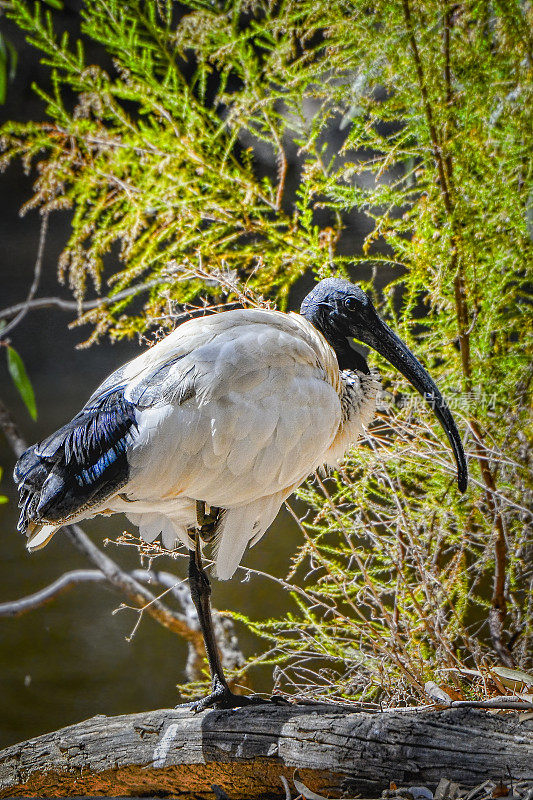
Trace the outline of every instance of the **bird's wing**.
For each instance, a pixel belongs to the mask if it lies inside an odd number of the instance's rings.
[[[29,448],[21,457],[15,466],[14,477],[19,487],[21,513],[18,528],[33,533],[37,524],[44,522],[63,522],[100,503],[123,486],[128,480],[127,448],[136,430],[135,407],[124,398],[123,388],[118,388],[105,393],[94,399],[70,422],[43,441]]]
[[[301,481],[313,467],[316,454],[333,440],[340,414],[338,398],[333,386],[339,375],[334,356],[315,330],[299,316],[257,310],[230,312],[187,322],[163,340],[115,372],[98,388],[82,411],[67,425],[22,455],[14,473],[21,492],[22,513],[19,528],[30,531],[42,524],[83,518],[99,511],[121,490],[133,499],[153,500],[157,514],[157,501],[187,496],[222,506],[240,505],[277,492],[294,482],[296,473]]]
[[[125,397],[138,407],[138,431],[128,452],[131,475],[126,492],[130,500],[167,500],[184,496],[205,500],[208,504],[226,508],[242,505],[281,491],[312,471],[335,436],[340,420],[340,401],[322,359],[290,317],[273,312],[255,315],[250,312],[236,321],[228,319],[190,352],[168,353],[166,359],[137,376],[126,388]],[[230,317],[236,312],[229,312],[218,317]]]
[[[21,512],[18,527],[37,543],[39,534],[39,547],[48,541],[41,529],[44,523],[53,522],[58,524],[44,526],[53,532],[66,520],[77,519],[115,493],[128,482],[129,468],[126,452],[136,431],[137,405],[125,397],[124,388],[140,375],[146,378],[146,403],[156,400],[162,377],[181,355],[187,351],[184,341],[192,339],[205,341],[207,325],[195,325],[191,337],[184,336],[179,329],[169,337],[112,373],[96,390],[82,410],[69,422],[43,441],[29,448],[22,454],[14,469],[14,478],[19,487]]]

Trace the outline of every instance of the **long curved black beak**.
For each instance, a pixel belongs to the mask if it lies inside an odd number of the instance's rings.
[[[372,327],[359,330],[355,335],[357,339],[367,344],[383,356],[402,373],[424,398],[434,411],[447,436],[453,451],[457,466],[457,477],[458,487],[461,492],[466,491],[468,480],[468,473],[465,455],[459,433],[451,413],[435,383],[427,372],[401,339],[376,315]]]

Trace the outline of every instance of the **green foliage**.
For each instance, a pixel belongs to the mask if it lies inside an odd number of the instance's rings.
[[[21,357],[15,349],[8,345],[7,350],[7,364],[9,373],[30,415],[34,421],[37,419],[37,411],[34,390]]]
[[[73,209],[72,233],[60,260],[60,276],[67,277],[81,305],[90,280],[99,291],[112,258],[121,262],[108,280],[111,300],[81,318],[94,324],[94,335],[128,336],[155,323],[173,324],[167,309],[207,291],[215,298],[234,295],[237,282],[284,305],[291,286],[301,274],[356,274],[358,264],[372,264],[379,286],[392,277],[382,299],[383,312],[432,372],[450,403],[469,450],[471,482],[467,496],[457,496],[449,451],[429,411],[411,397],[386,364],[379,364],[389,394],[370,436],[336,475],[301,492],[314,511],[287,583],[293,587],[297,607],[290,620],[252,623],[271,643],[267,659],[279,665],[280,682],[329,696],[420,695],[427,677],[445,677],[465,665],[483,667],[495,660],[525,664],[531,653],[533,613],[528,400],[531,378],[531,309],[527,297],[532,262],[532,171],[530,154],[532,41],[530,12],[524,3],[472,0],[459,4],[414,0],[366,2],[189,0],[180,19],[172,3],[134,0],[86,0],[82,26],[83,36],[102,46],[112,61],[109,71],[87,62],[83,44],[56,35],[51,13],[15,0],[12,15],[49,64],[55,91],[44,97],[49,122],[7,125],[3,129],[4,164],[16,157],[37,166],[35,193],[26,208]],[[364,212],[372,225],[362,252],[355,254],[343,231],[353,211]],[[277,177],[261,174],[260,151],[277,163]],[[132,303],[142,290],[150,293],[141,311]],[[339,149],[328,143],[341,129],[343,140]]]

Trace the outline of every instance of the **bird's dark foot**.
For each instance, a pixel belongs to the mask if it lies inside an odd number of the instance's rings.
[[[234,693],[228,688],[217,688],[213,691],[207,696],[196,701],[192,704],[191,708],[196,714],[210,708],[217,709],[232,709],[246,706],[263,704],[268,701],[258,696],[252,695],[253,696],[238,695]]]
[[[257,695],[238,695],[232,692],[227,685],[215,678],[213,681],[212,690],[206,697],[178,706],[189,708],[197,714],[209,708],[218,709],[231,709],[255,705],[273,704],[280,705],[289,705],[288,701],[281,697],[274,696],[267,698]]]

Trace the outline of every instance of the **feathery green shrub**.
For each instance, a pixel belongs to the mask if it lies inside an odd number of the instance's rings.
[[[280,687],[326,697],[387,697],[392,700],[422,695],[425,680],[460,681],[461,669],[531,664],[533,620],[529,399],[531,379],[531,280],[533,221],[531,138],[533,107],[531,9],[519,0],[440,1],[208,0],[87,0],[82,13],[82,34],[105,51],[107,67],[87,63],[83,44],[56,34],[51,11],[15,0],[10,13],[50,66],[54,92],[44,94],[48,121],[5,125],[2,132],[3,164],[17,158],[37,172],[34,194],[25,209],[72,210],[72,230],[58,268],[80,302],[80,321],[93,324],[90,342],[106,333],[116,338],[172,324],[172,311],[206,293],[215,302],[233,299],[244,287],[249,296],[265,296],[285,309],[290,288],[303,273],[358,275],[358,265],[372,266],[373,280],[364,283],[393,325],[437,379],[464,433],[472,477],[467,495],[457,494],[450,452],[431,413],[382,362],[380,366],[387,392],[374,427],[337,474],[310,483],[300,494],[312,509],[302,527],[305,537],[285,584],[294,591],[295,610],[288,620],[247,621],[271,646],[262,659],[276,664]],[[347,225],[355,212],[365,213],[369,229],[361,252],[354,252]],[[91,283],[100,292],[108,298],[86,314],[81,309]],[[374,289],[389,281],[382,297]],[[277,170],[264,169],[266,157]]]

